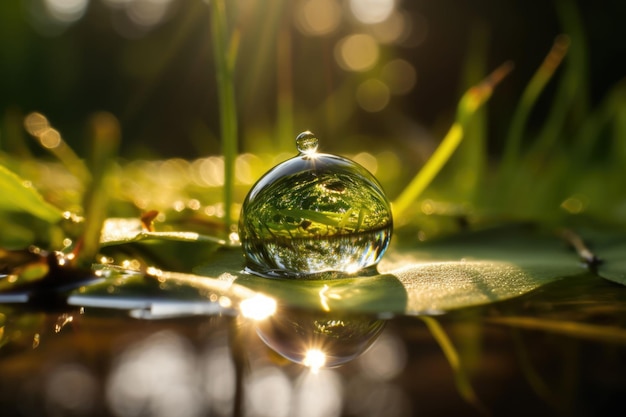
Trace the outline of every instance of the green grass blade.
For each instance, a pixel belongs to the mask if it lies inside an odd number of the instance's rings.
[[[78,250],[76,262],[78,266],[90,266],[94,259],[100,247],[100,238],[104,222],[107,215],[107,207],[109,192],[107,181],[113,162],[113,158],[116,154],[120,140],[120,129],[117,119],[109,113],[102,112],[94,115],[91,120],[92,138],[91,173],[92,180],[84,197],[84,216],[86,220],[81,242]]]
[[[437,149],[418,173],[392,204],[395,218],[401,218],[440,171],[460,144],[468,125],[477,111],[490,97],[494,88],[512,69],[512,63],[508,62],[498,68],[479,84],[469,89],[463,96],[458,104],[456,119]]]
[[[519,158],[522,139],[524,135],[528,118],[538,99],[547,84],[552,78],[556,70],[560,65],[567,52],[570,42],[569,38],[564,35],[560,35],[555,40],[553,46],[541,65],[531,79],[524,91],[512,119],[505,143],[505,147],[501,163],[503,168],[508,171],[512,171],[518,162]]]
[[[488,117],[486,108],[482,105],[472,117],[465,130],[464,138],[448,166],[454,167],[454,172],[462,174],[454,176],[454,185],[452,189],[455,194],[456,201],[473,201],[481,189],[479,185],[483,183],[486,171],[487,153],[487,129]],[[489,41],[489,31],[484,24],[477,23],[472,28],[468,46],[463,77],[463,86],[464,90],[480,82],[487,72],[486,66]]]
[[[547,154],[557,143],[562,136],[568,121],[572,121],[572,129],[578,129],[577,122],[585,117],[587,104],[587,57],[586,44],[581,17],[575,4],[569,0],[561,0],[556,2],[557,6],[557,11],[565,31],[571,40],[571,44],[563,73],[548,116],[529,155],[530,159],[536,167],[543,167],[547,162]],[[574,117],[568,119],[569,114]]]
[[[219,103],[221,137],[224,160],[224,221],[228,232],[233,228],[232,210],[234,189],[235,165],[238,137],[236,105],[234,87],[234,65],[239,36],[230,37],[227,25],[226,7],[224,0],[215,0],[210,2],[211,8],[211,25],[214,50],[214,59],[216,68]]]

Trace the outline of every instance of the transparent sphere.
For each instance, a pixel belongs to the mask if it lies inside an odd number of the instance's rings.
[[[392,230],[392,218],[390,205],[379,183],[366,169],[352,161],[335,155],[317,153],[318,139],[310,132],[303,132],[295,141],[300,154],[280,164],[264,175],[253,187],[243,203],[240,219],[239,232],[248,271],[262,276],[294,278],[330,278],[355,274],[374,266],[380,261],[390,241]]]
[[[298,309],[285,309],[267,319],[256,323],[257,334],[266,345],[279,354],[293,362],[316,368],[331,368],[343,365],[355,359],[367,350],[382,332],[385,326],[385,322],[365,315],[332,315],[322,312],[309,312]],[[316,358],[315,363],[306,363],[311,361],[310,353],[315,353],[322,356]]]

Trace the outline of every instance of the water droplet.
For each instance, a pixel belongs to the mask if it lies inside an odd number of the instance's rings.
[[[318,139],[311,131],[306,131],[299,134],[296,139],[296,146],[298,151],[303,154],[311,154],[316,152],[318,147]]]
[[[253,186],[242,206],[239,228],[239,233],[244,251],[247,270],[258,275],[272,277],[324,279],[356,274],[377,265],[387,248],[392,234],[392,218],[390,205],[377,180],[364,168],[354,162],[336,155],[318,154],[312,159],[309,153],[303,152],[304,143],[297,142],[301,154],[280,164],[268,172]],[[317,146],[317,139],[309,132],[303,140],[314,150]]]
[[[264,320],[256,322],[256,330],[264,343],[273,350],[290,361],[310,367],[314,371],[324,368],[336,367],[350,362],[365,352],[380,335],[386,324],[383,320],[377,320],[365,315],[339,314],[329,314],[325,312],[313,312],[296,308],[287,308],[283,307]]]

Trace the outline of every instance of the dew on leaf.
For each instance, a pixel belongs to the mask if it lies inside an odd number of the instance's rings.
[[[296,145],[297,149],[300,153],[307,154],[311,154],[316,152],[318,147],[318,139],[313,133],[309,131],[305,131],[298,135],[296,139]]]

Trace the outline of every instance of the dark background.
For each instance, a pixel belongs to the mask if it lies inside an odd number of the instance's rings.
[[[363,29],[349,15],[346,4],[341,2],[344,17],[338,29],[329,35],[315,37],[302,35],[295,27],[293,15],[296,2],[251,0],[227,3],[242,31],[236,74],[241,150],[254,150],[253,141],[272,144],[277,134],[277,51],[280,37],[290,33],[293,112],[292,135],[309,128],[322,137],[330,137],[328,149],[355,148],[353,137],[367,138],[361,147],[393,147],[402,142],[403,130],[424,129],[437,140],[451,121],[458,98],[466,86],[462,74],[470,52],[470,41],[476,33],[485,33],[485,74],[507,60],[515,61],[515,70],[498,88],[490,104],[491,149],[497,153],[499,142],[522,90],[550,48],[555,37],[564,30],[555,5],[561,2],[484,0],[402,1],[397,5],[410,16],[422,16],[427,22],[427,37],[419,44],[409,38],[403,43],[383,47],[381,56],[405,58],[415,66],[418,76],[416,85],[409,94],[394,98],[381,112],[369,113],[357,108],[333,125],[331,118],[352,103],[327,104],[329,93],[344,84],[348,90],[361,74],[346,72],[333,59],[333,45],[343,36]],[[30,111],[41,111],[79,154],[85,153],[85,122],[94,111],[106,110],[119,117],[123,130],[123,157],[192,157],[219,153],[219,119],[212,49],[209,5],[199,0],[173,1],[166,20],[148,30],[120,34],[115,28],[123,17],[121,11],[108,6],[101,0],[91,0],[83,18],[67,26],[42,23],[43,0],[25,0],[0,3],[0,114],[2,118],[1,146],[10,151],[16,124]],[[598,103],[609,89],[623,77],[626,3],[616,0],[577,2],[588,47],[588,75],[590,103]],[[550,105],[551,83],[531,120],[539,122]]]

